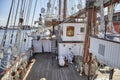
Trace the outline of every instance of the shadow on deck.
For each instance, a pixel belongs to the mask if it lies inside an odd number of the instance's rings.
[[[88,80],[86,79],[84,78],[86,77],[81,77],[77,71],[75,71],[75,69],[73,65],[69,64],[69,66],[67,67],[60,67],[59,68],[58,63],[56,59],[56,55],[51,53],[47,53],[43,54],[36,54],[35,57],[36,61],[31,69],[30,73],[28,75],[26,80],[40,80],[42,78],[46,78],[46,80]]]

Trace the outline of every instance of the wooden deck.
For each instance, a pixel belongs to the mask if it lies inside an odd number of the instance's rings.
[[[77,71],[76,73],[74,66],[70,64],[69,65],[68,67],[60,67],[58,66],[58,62],[57,62],[55,54],[49,53],[45,54],[47,53],[43,54],[36,54],[35,57],[36,61],[31,69],[30,73],[28,75],[26,80],[40,80],[42,78],[46,78],[46,80],[88,80],[86,79],[84,78],[86,77],[81,77]]]

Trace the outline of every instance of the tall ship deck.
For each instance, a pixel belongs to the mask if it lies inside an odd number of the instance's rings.
[[[0,80],[120,80],[120,10],[119,12],[120,4],[120,0],[45,0],[47,1],[41,0],[7,0],[5,1],[0,1],[0,9],[1,13],[0,16],[0,25],[2,28],[0,31]],[[9,6],[11,8],[8,10]]]

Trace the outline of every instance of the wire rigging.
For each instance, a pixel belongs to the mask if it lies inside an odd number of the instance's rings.
[[[23,11],[22,10],[23,0],[22,0],[21,5],[20,13],[20,17],[18,18],[23,18],[23,12],[22,14]],[[15,42],[15,46],[16,45],[18,41],[16,40],[18,40],[17,36],[18,37],[19,30],[17,30]],[[16,12],[17,12],[18,12],[19,5],[20,1],[19,3],[20,0],[18,0],[18,4]],[[16,23],[17,14],[18,13],[16,13],[15,21]],[[18,27],[20,27],[19,24]],[[13,24],[15,25],[15,23]]]
[[[14,18],[15,2],[14,0],[13,9],[12,10],[11,24],[10,24],[10,27],[13,27],[12,23],[13,24],[13,18]],[[9,34],[11,34],[9,35],[10,42],[9,42],[11,47],[12,42],[12,35],[14,34],[12,32],[14,31],[14,29],[12,29],[12,31],[11,30]],[[10,35],[11,35],[11,36]]]
[[[12,9],[14,1],[15,0],[12,0],[12,1],[9,13],[7,21],[6,27],[2,41],[1,45],[2,43],[1,47],[4,47],[5,45],[6,38],[7,34],[7,31],[10,20]]]
[[[36,10],[37,4],[37,0],[35,1],[35,5],[32,18],[31,24],[31,28],[32,27],[34,19],[34,17]]]
[[[13,47],[14,50],[14,54],[17,56],[15,56],[16,58],[19,54],[20,50],[20,42],[21,38],[20,40],[21,36],[21,29],[23,21],[23,12],[22,8],[23,4],[23,0],[22,0],[20,10],[20,15],[19,19],[18,28],[16,35],[14,49]]]
[[[32,0],[30,0],[28,6],[27,13],[26,17],[25,26],[28,26],[29,22],[30,15],[31,11],[32,4]],[[21,52],[23,47],[24,50],[22,51],[25,51],[25,45],[26,39],[25,30],[23,30],[22,40],[21,47]],[[25,28],[24,27],[24,29],[25,29]]]
[[[29,19],[30,15],[31,8],[32,2],[32,0],[30,0],[28,6],[26,18],[25,23],[27,26],[28,24]]]

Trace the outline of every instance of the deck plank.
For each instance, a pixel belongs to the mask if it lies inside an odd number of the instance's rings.
[[[36,61],[31,69],[31,70],[26,79],[27,80],[40,80],[42,78],[46,78],[46,80],[88,80],[83,77],[79,76],[78,72],[76,72],[73,65],[69,64],[69,66],[67,67],[58,67],[58,63],[55,57],[55,54],[50,53],[47,53],[43,54],[36,54],[35,57]]]

